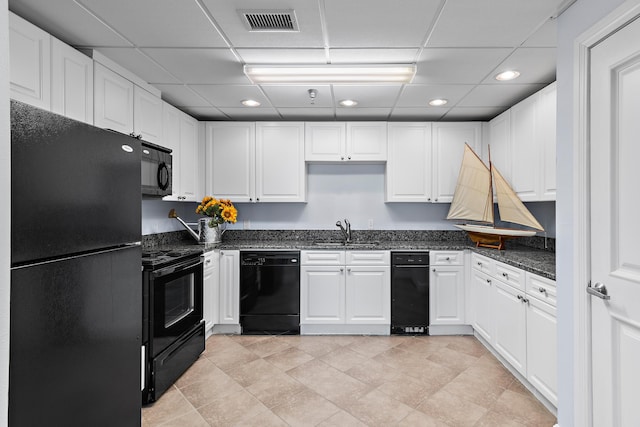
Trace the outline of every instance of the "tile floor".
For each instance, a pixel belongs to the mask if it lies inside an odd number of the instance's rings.
[[[473,337],[465,336],[430,337],[312,336],[238,336],[214,335],[207,340],[205,351],[192,367],[154,404],[143,408],[142,423],[143,427],[162,426],[201,427],[212,426],[426,426],[528,426],[553,427],[556,418],[540,403]]]

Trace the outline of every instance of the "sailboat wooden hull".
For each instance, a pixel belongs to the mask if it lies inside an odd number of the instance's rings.
[[[479,247],[484,247],[497,249],[501,250],[505,249],[505,240],[513,238],[534,236],[537,231],[529,230],[524,230],[505,228],[498,228],[490,226],[477,225],[473,224],[455,224],[453,225],[467,232],[471,240]]]

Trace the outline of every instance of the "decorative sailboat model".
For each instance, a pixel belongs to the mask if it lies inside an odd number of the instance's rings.
[[[446,219],[475,221],[481,224],[455,224],[455,226],[467,232],[472,241],[478,246],[499,249],[505,249],[505,240],[512,238],[532,236],[538,231],[544,231],[540,223],[536,220],[504,178],[489,160],[489,169],[473,150],[466,144],[454,196]],[[523,225],[530,229],[502,228],[495,227],[493,193],[493,185],[495,184],[499,214],[502,221]]]

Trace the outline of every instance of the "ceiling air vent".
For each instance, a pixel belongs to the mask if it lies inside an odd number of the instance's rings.
[[[278,31],[282,32],[293,31],[299,31],[299,30],[294,10],[238,10],[244,24],[249,31]]]

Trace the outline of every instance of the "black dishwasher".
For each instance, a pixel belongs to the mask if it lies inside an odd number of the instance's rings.
[[[428,335],[429,317],[429,252],[392,252],[391,273],[391,334],[420,335]]]
[[[299,251],[240,251],[240,323],[243,334],[300,334],[300,268],[299,264],[300,256]]]

